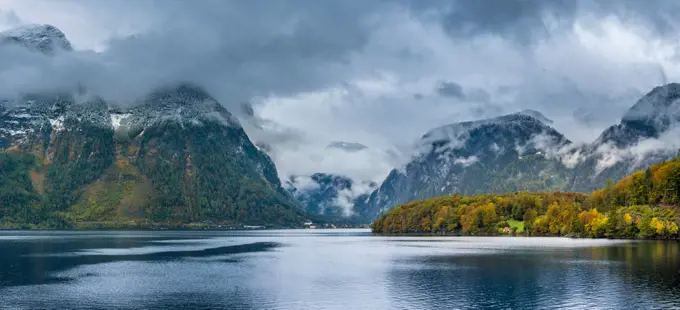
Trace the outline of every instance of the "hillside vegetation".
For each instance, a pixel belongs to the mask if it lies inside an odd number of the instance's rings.
[[[678,238],[678,226],[680,222],[677,211],[680,204],[680,157],[672,160],[654,165],[644,171],[637,171],[615,184],[609,181],[606,187],[589,194],[558,192],[534,193],[519,192],[501,195],[489,195],[467,196],[455,195],[415,201],[394,208],[374,222],[372,228],[374,233],[397,234],[453,234],[476,235],[522,234],[526,235],[625,238]]]

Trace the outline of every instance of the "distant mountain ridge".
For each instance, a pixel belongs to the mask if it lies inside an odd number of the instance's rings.
[[[364,209],[356,206],[357,201],[364,201],[368,198],[368,194],[378,186],[374,182],[360,181],[355,181],[348,177],[344,176],[326,173],[316,173],[309,176],[293,176],[283,185],[301,204],[304,210],[311,215],[315,215],[320,219],[333,222],[354,223],[364,223],[368,214],[363,213]]]

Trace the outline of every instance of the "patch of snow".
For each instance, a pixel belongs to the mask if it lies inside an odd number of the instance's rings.
[[[494,143],[496,142],[492,143],[490,147],[493,152],[498,153],[501,151],[501,147],[496,143]]]
[[[459,164],[465,167],[467,167],[473,164],[478,161],[478,157],[476,156],[469,156],[471,157],[457,158],[454,160],[454,164]]]
[[[9,134],[10,136],[23,135],[27,134],[27,131],[25,130],[15,130],[3,128],[0,128],[0,130],[1,130]]]
[[[50,124],[51,124],[53,132],[54,131],[62,131],[64,128],[64,116],[59,116],[58,118],[54,119],[49,119]]]
[[[120,114],[112,114],[114,113],[110,114],[111,121],[112,127],[113,125],[114,130],[118,130],[121,126],[121,121],[132,115],[130,113]]]

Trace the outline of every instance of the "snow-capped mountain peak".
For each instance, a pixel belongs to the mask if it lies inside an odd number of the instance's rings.
[[[173,86],[163,87],[151,93],[134,107],[127,111],[116,111],[110,120],[115,129],[122,126],[129,127],[143,128],[152,124],[170,121],[182,124],[189,123],[199,125],[206,121],[217,121],[229,127],[241,128],[239,121],[225,108],[200,87],[186,83]]]
[[[1,32],[0,33],[0,44],[18,44],[25,47],[39,51],[46,54],[53,54],[59,51],[72,51],[73,49],[70,42],[66,38],[65,34],[60,30],[52,25],[44,24],[30,24],[28,25],[24,25]]]

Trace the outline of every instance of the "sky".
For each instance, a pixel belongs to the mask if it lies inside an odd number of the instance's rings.
[[[629,107],[654,87],[680,78],[678,17],[680,1],[550,0],[415,1],[399,0],[254,0],[250,1],[96,0],[0,0],[0,31],[28,23],[51,24],[62,30],[76,51],[48,60],[12,54],[0,56],[0,80],[9,81],[0,86],[0,94],[81,84],[112,102],[127,105],[152,89],[171,82],[190,81],[201,85],[240,119],[251,139],[267,145],[282,178],[319,172],[343,174],[357,180],[382,181],[390,169],[402,163],[410,145],[430,129],[457,122],[492,117],[528,109],[537,110],[554,121],[553,126],[574,142],[588,142],[597,138],[604,128],[617,123]],[[333,141],[359,142],[369,148],[351,152],[326,147]]]

